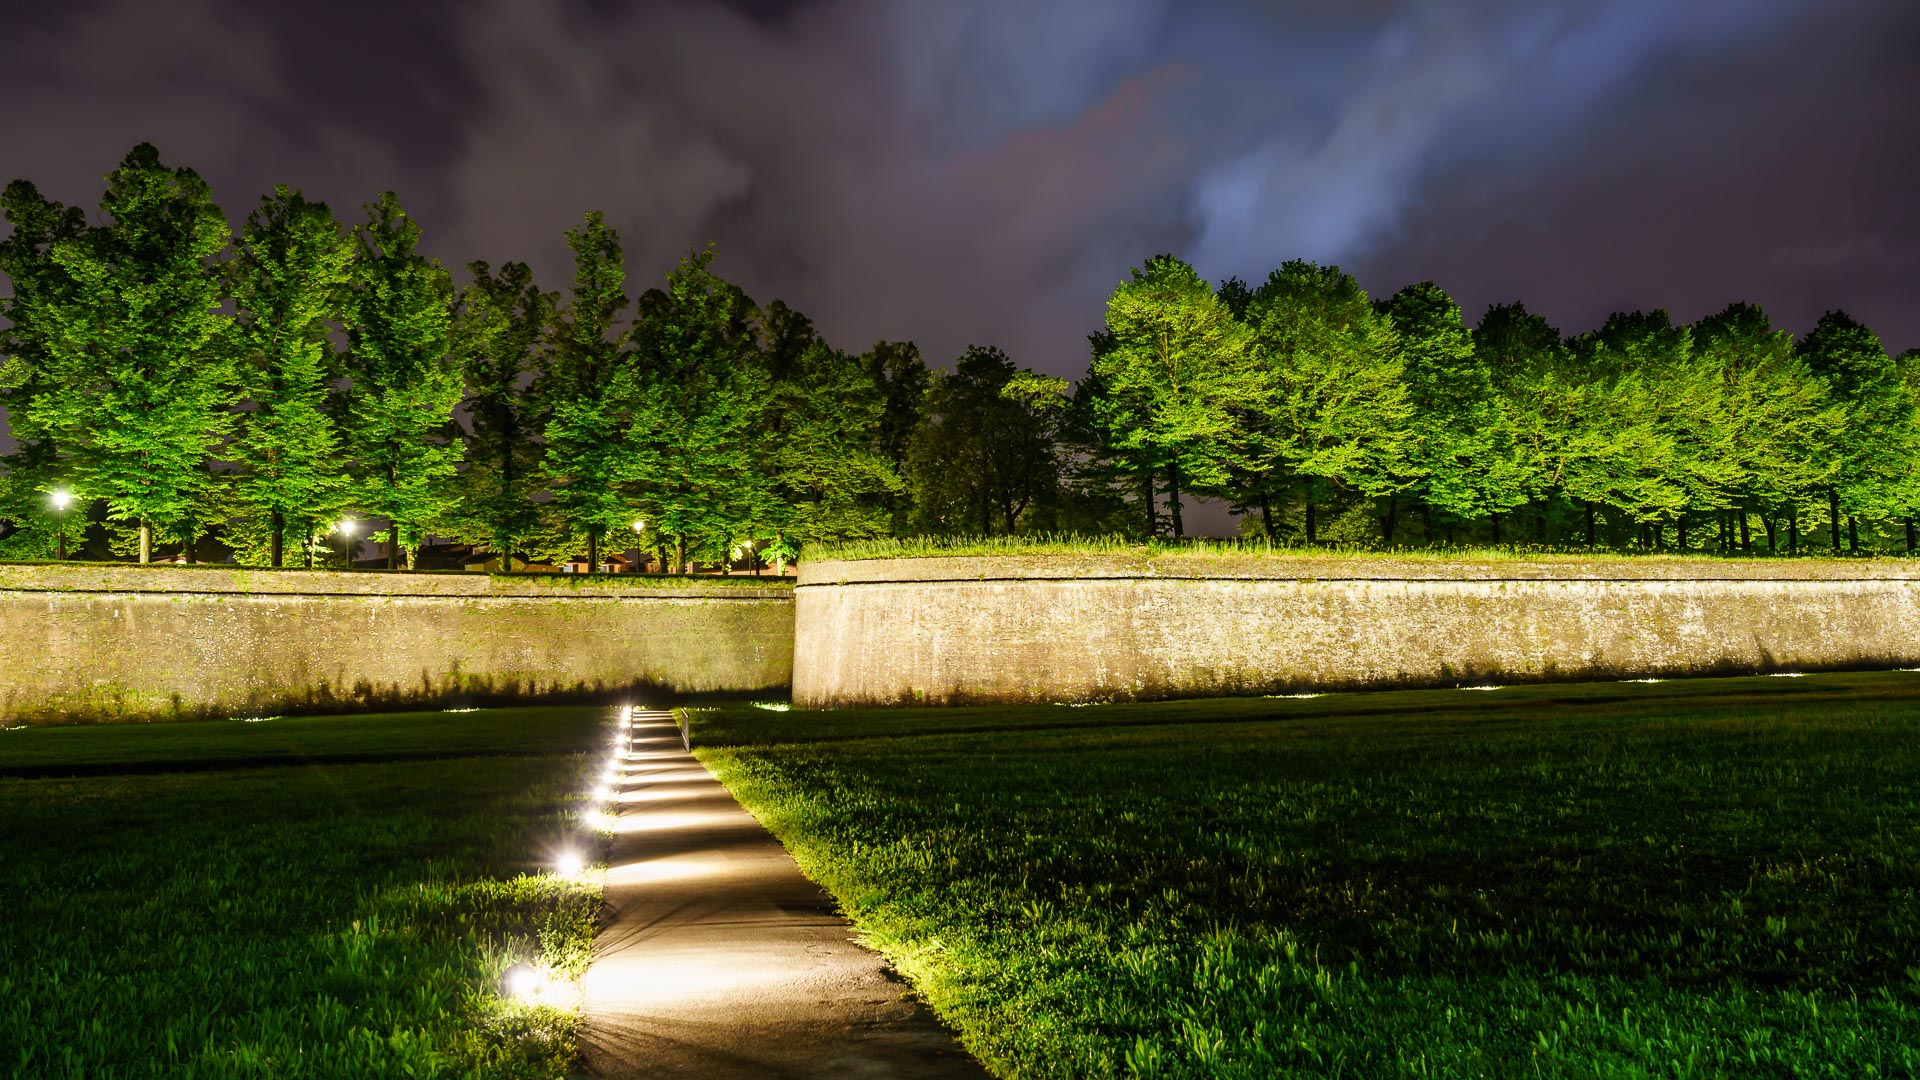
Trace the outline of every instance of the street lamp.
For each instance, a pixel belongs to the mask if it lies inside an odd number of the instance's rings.
[[[343,535],[343,552],[346,564],[346,569],[352,569],[353,561],[353,543],[352,538],[356,527],[354,522],[342,520],[336,528]]]
[[[70,493],[64,490],[55,490],[51,495],[51,501],[57,513],[57,560],[64,562],[67,558],[64,529],[64,519],[66,510],[71,498]]]

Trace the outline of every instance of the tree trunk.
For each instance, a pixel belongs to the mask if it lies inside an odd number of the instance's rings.
[[[1497,546],[1501,541],[1501,515],[1494,513],[1489,515],[1492,532],[1492,543]]]
[[[1314,504],[1309,498],[1305,503],[1304,511],[1306,541],[1309,546],[1317,545],[1317,530],[1316,509]]]
[[[1586,546],[1590,549],[1595,546],[1595,509],[1592,500],[1583,500],[1584,506],[1585,528]]]
[[[1265,535],[1269,544],[1275,542],[1275,534],[1272,519],[1270,500],[1267,494],[1263,490],[1259,497],[1259,506],[1261,513],[1261,519]]]
[[[1659,522],[1650,523],[1653,550],[1660,550],[1663,546],[1663,540],[1664,524]]]
[[[1683,553],[1688,550],[1687,516],[1683,513],[1677,516],[1676,525],[1678,549]]]
[[[676,537],[676,547],[675,556],[679,574],[684,574],[688,572],[687,566],[686,539],[685,534],[681,534]]]
[[[387,568],[391,570],[400,569],[402,562],[400,535],[400,527],[398,521],[392,521],[388,530],[389,542],[387,556]]]
[[[283,564],[285,522],[282,512],[277,509],[271,512],[270,521],[271,534],[270,543],[270,561],[273,568],[281,568]]]
[[[1830,513],[1831,548],[1837,553],[1841,545],[1840,534],[1840,517],[1838,509],[1837,488],[1832,485],[1827,488]]]
[[[1382,520],[1382,541],[1384,545],[1392,546],[1397,524],[1397,496],[1388,495],[1386,505],[1386,512]]]
[[[1797,506],[1790,506],[1788,516],[1789,555],[1797,555],[1798,534],[1797,525]]]
[[[1740,543],[1742,554],[1750,556],[1752,552],[1752,545],[1749,515],[1743,510],[1738,513]]]
[[[143,564],[149,563],[151,559],[151,525],[149,521],[143,518],[139,525],[139,562]]]
[[[1773,555],[1776,551],[1776,522],[1773,516],[1763,512],[1761,515],[1762,523],[1766,533],[1768,553]]]
[[[183,551],[187,565],[197,564],[197,557],[195,549],[195,529],[189,525],[184,535]]]
[[[1849,551],[1856,554],[1859,550],[1857,519],[1850,515],[1847,520]]]
[[[1424,534],[1426,543],[1430,545],[1434,542],[1434,526],[1431,505],[1423,502],[1421,506]]]
[[[1916,531],[1915,520],[1909,516],[1905,521],[1905,532],[1906,550],[1909,555],[1915,553],[1916,543]]]
[[[1175,539],[1182,539],[1184,535],[1179,472],[1177,464],[1168,464],[1170,510],[1171,522]]]
[[[1157,534],[1157,517],[1155,501],[1155,491],[1152,467],[1142,469],[1142,478],[1144,486],[1144,502],[1147,528],[1146,533],[1150,540]]]
[[[598,531],[590,526],[587,535],[587,574],[598,573],[599,565]]]

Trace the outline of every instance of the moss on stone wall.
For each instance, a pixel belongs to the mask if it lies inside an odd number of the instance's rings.
[[[347,574],[81,565],[0,566],[0,724],[145,720],[367,708],[604,697],[622,693],[744,693],[782,690],[791,682],[792,594],[789,588],[718,586],[703,582],[597,584],[583,588],[530,575]]]

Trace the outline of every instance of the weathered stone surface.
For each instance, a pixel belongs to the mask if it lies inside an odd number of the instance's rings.
[[[781,690],[791,682],[792,596],[790,589],[695,585],[666,587],[633,578],[388,573],[321,573],[204,568],[0,565],[0,724],[214,717],[337,708],[531,700],[641,688],[686,692]]]
[[[1165,558],[1065,557],[904,559],[814,563],[802,566],[797,593],[794,701],[812,708],[858,704],[1116,700],[1284,692],[1319,689],[1897,666],[1920,662],[1920,574],[1903,563],[1769,560],[1451,560],[1325,557]]]

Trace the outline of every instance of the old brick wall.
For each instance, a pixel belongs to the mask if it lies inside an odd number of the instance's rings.
[[[0,724],[258,715],[297,710],[532,700],[635,689],[677,692],[780,692],[791,683],[792,590],[695,584],[664,585],[614,576],[339,573],[127,566],[0,565]]]
[[[1618,559],[1452,560],[1323,557],[1167,557],[1054,556],[853,561],[805,565],[797,588],[794,701],[805,706],[897,703],[1086,701],[1286,692],[1320,689],[1897,666],[1920,663],[1920,573],[1902,563],[1789,560]]]

